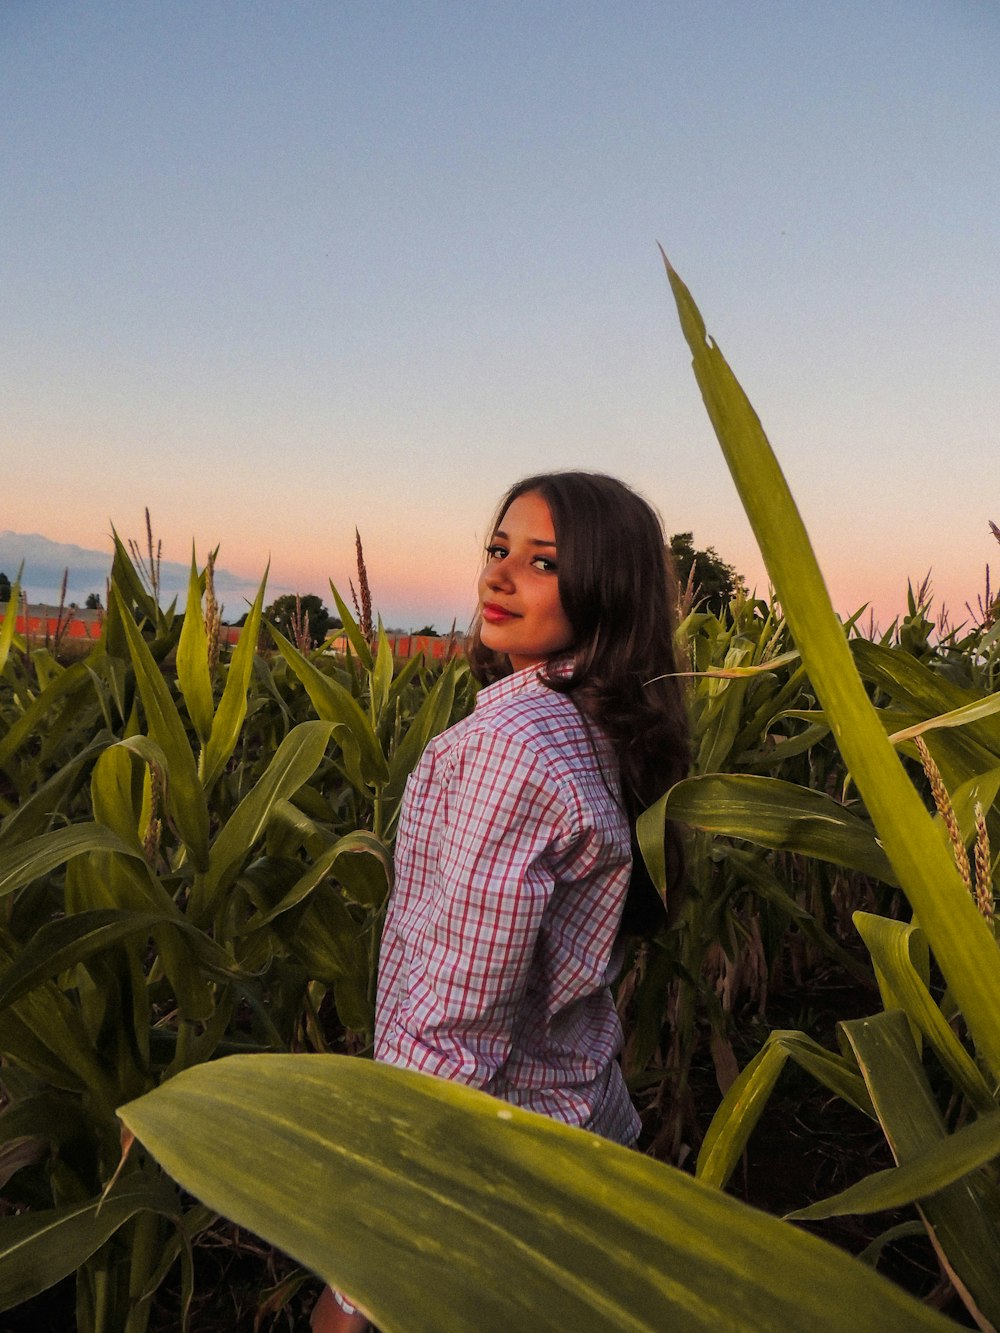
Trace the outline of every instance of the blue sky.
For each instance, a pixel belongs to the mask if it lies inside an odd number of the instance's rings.
[[[930,566],[937,591],[955,611],[980,589],[985,561],[1000,562],[987,520],[1000,521],[998,459],[1000,8],[987,0],[707,3],[146,3],[29,0],[0,7],[0,357],[2,361],[0,527],[104,550],[110,525],[138,536],[147,504],[170,559],[221,543],[219,563],[255,584],[270,557],[272,590],[325,591],[328,577],[345,586],[360,528],[377,600],[392,624],[469,618],[483,526],[494,499],[519,474],[572,465],[617,472],[659,506],[668,531],[690,529],[763,587],[764,572],[700,402],[655,245],[662,241],[763,420],[796,494],[841,611],[871,600],[887,619]]]

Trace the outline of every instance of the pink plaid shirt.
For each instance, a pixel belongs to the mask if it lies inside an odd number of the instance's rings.
[[[375,1052],[378,1059],[481,1088],[505,1100],[629,1145],[640,1127],[616,1059],[623,1037],[609,986],[620,962],[614,948],[631,867],[630,828],[619,803],[618,769],[609,742],[586,723],[568,697],[544,687],[531,667],[481,690],[474,713],[432,741],[407,784],[396,850],[396,882],[386,918],[380,963]]]

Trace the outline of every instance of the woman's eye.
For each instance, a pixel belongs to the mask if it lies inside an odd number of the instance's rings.
[[[547,573],[556,573],[558,568],[555,560],[551,558],[542,556],[535,556],[532,562],[535,568]]]
[[[486,547],[486,555],[488,559],[493,560],[502,559],[508,554],[507,550],[504,546],[497,544],[491,544]]]

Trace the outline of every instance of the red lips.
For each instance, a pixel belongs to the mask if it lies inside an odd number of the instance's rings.
[[[492,603],[484,603],[482,610],[482,618],[489,623],[494,624],[505,623],[513,619],[517,618],[516,613],[511,612],[496,604]]]

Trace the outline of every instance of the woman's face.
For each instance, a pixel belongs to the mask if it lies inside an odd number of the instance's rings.
[[[538,492],[526,492],[510,502],[487,546],[487,560],[479,581],[479,596],[482,619],[481,641],[488,649],[508,655],[514,671],[541,663],[572,646],[572,630],[559,598],[558,563],[554,529],[548,504]]]

